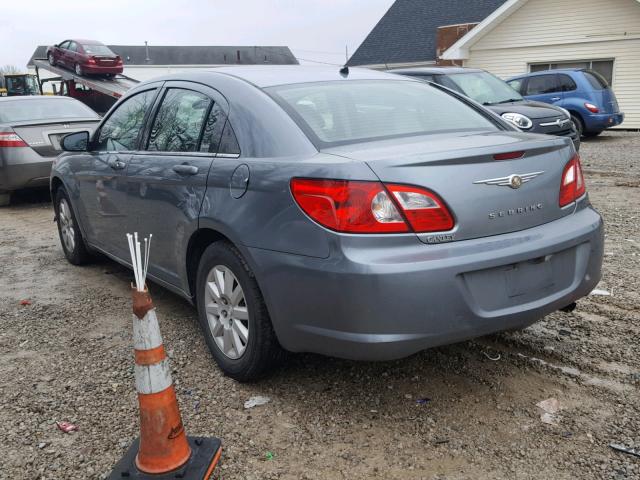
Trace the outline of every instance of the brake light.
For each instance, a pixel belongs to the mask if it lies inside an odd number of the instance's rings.
[[[116,63],[117,65],[121,65],[123,64],[122,59],[122,58],[118,56],[116,59]]]
[[[585,108],[587,108],[590,112],[595,113],[599,113],[599,109],[597,106],[587,102],[588,103],[584,103]]]
[[[0,132],[0,147],[27,147],[28,145],[14,132]]]
[[[525,151],[515,151],[513,152],[509,152],[494,154],[493,157],[496,160],[507,160],[520,158],[524,155]]]
[[[91,64],[96,64],[96,60],[95,57],[89,57],[88,59],[88,63]]]
[[[434,193],[419,187],[395,184],[384,184],[380,182],[294,178],[291,182],[291,190],[294,198],[302,210],[316,222],[332,230],[347,233],[404,233],[412,231],[418,233],[450,230],[454,225],[453,218],[442,200]]]
[[[560,207],[563,207],[575,201],[586,193],[586,189],[579,156],[575,155],[564,167],[560,189],[559,202]]]

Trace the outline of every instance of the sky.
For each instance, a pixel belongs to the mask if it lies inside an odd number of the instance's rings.
[[[14,1],[2,0],[2,13],[0,17],[0,66],[11,65],[23,70],[37,45],[50,45],[68,38],[87,38],[101,41],[106,44],[143,45],[145,40],[154,45],[288,45],[296,57],[309,61],[343,64],[345,60],[345,45],[351,55],[391,5],[394,0],[119,0],[85,0],[77,2],[42,0]]]

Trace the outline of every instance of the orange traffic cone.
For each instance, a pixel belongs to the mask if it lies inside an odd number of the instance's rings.
[[[200,480],[205,480],[210,478],[221,456],[221,441],[215,438],[200,438],[186,437],[172,381],[168,360],[166,356],[154,307],[147,289],[134,287],[132,291],[133,309],[133,334],[135,354],[135,381],[140,411],[140,436],[110,474],[110,479],[132,478],[147,479],[178,478]],[[144,282],[145,270],[136,271],[136,283]],[[134,258],[134,271],[137,264]]]

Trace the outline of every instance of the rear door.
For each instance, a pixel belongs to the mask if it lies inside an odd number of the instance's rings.
[[[554,73],[550,74],[544,74],[528,77],[526,84],[524,87],[524,96],[529,99],[551,104],[559,105],[563,101],[563,96],[557,74]]]
[[[127,193],[126,172],[131,158],[138,149],[144,125],[159,90],[159,84],[151,84],[147,88],[125,99],[115,108],[101,125],[91,142],[89,155],[78,156],[73,168],[79,187],[80,200],[79,207],[82,211],[83,227],[90,243],[98,246],[108,253],[125,260],[129,259],[128,244],[124,234],[132,228],[135,217],[128,202]]]
[[[185,276],[184,252],[193,231],[197,228],[198,218],[205,194],[208,176],[228,111],[227,103],[223,97],[214,90],[196,83],[175,81],[166,83],[161,94],[161,99],[154,111],[153,118],[145,135],[144,148],[132,157],[128,170],[128,190],[130,211],[135,212],[137,232],[144,236],[153,235],[149,271],[155,277],[184,290],[188,290],[187,286],[180,283]]]
[[[556,76],[558,77],[559,87],[562,92],[562,100],[556,104],[562,107],[567,108],[570,98],[575,95],[578,87],[575,81],[568,74],[561,73]]]

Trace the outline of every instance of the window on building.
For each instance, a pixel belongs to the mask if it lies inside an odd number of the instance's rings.
[[[529,65],[529,71],[534,72],[558,69],[573,68],[590,69],[600,74],[610,84],[612,83],[613,71],[613,67],[614,59],[608,60],[595,60],[573,61],[569,61],[554,63],[539,63]]]

